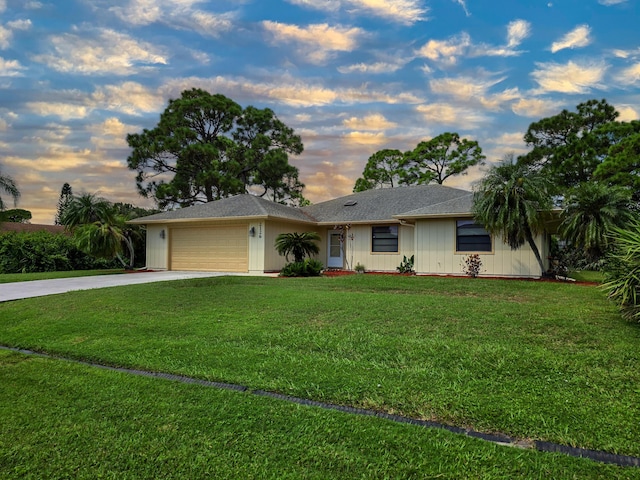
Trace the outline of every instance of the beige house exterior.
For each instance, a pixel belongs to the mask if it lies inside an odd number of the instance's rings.
[[[278,272],[288,261],[277,253],[274,246],[276,238],[280,233],[314,231],[321,236],[320,251],[317,257],[326,267],[351,270],[358,264],[364,265],[367,271],[394,272],[404,258],[414,256],[414,269],[418,275],[464,275],[463,263],[469,254],[479,253],[482,263],[481,276],[494,276],[539,278],[543,273],[530,247],[526,245],[513,251],[498,238],[488,235],[481,226],[474,224],[471,214],[472,192],[438,185],[427,185],[365,191],[302,208],[287,207],[252,195],[240,195],[200,205],[135,219],[129,223],[147,225],[147,250],[146,267],[155,270],[177,270],[239,272],[254,274]],[[535,239],[543,260],[547,261],[549,237],[544,234]]]

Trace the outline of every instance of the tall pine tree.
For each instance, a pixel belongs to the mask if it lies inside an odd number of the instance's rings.
[[[73,195],[72,188],[68,183],[64,183],[63,187],[62,187],[60,196],[57,207],[57,212],[55,218],[55,225],[62,225],[61,219],[64,212],[71,200]]]

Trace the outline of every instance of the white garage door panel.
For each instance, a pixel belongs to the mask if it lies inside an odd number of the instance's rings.
[[[248,237],[247,226],[243,225],[235,226],[220,227],[176,228],[171,230],[171,270],[204,271],[213,271],[244,272],[248,271]]]

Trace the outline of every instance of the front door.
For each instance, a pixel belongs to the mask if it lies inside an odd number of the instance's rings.
[[[343,268],[343,245],[341,239],[342,236],[341,231],[333,230],[328,232],[328,251],[327,268]]]

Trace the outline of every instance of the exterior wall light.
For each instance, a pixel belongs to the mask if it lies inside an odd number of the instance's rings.
[[[255,227],[253,226],[251,226],[249,230],[249,236],[251,237],[255,237],[256,231]]]
[[[159,235],[161,239],[165,239],[166,235],[165,229],[162,229],[159,234]]]

